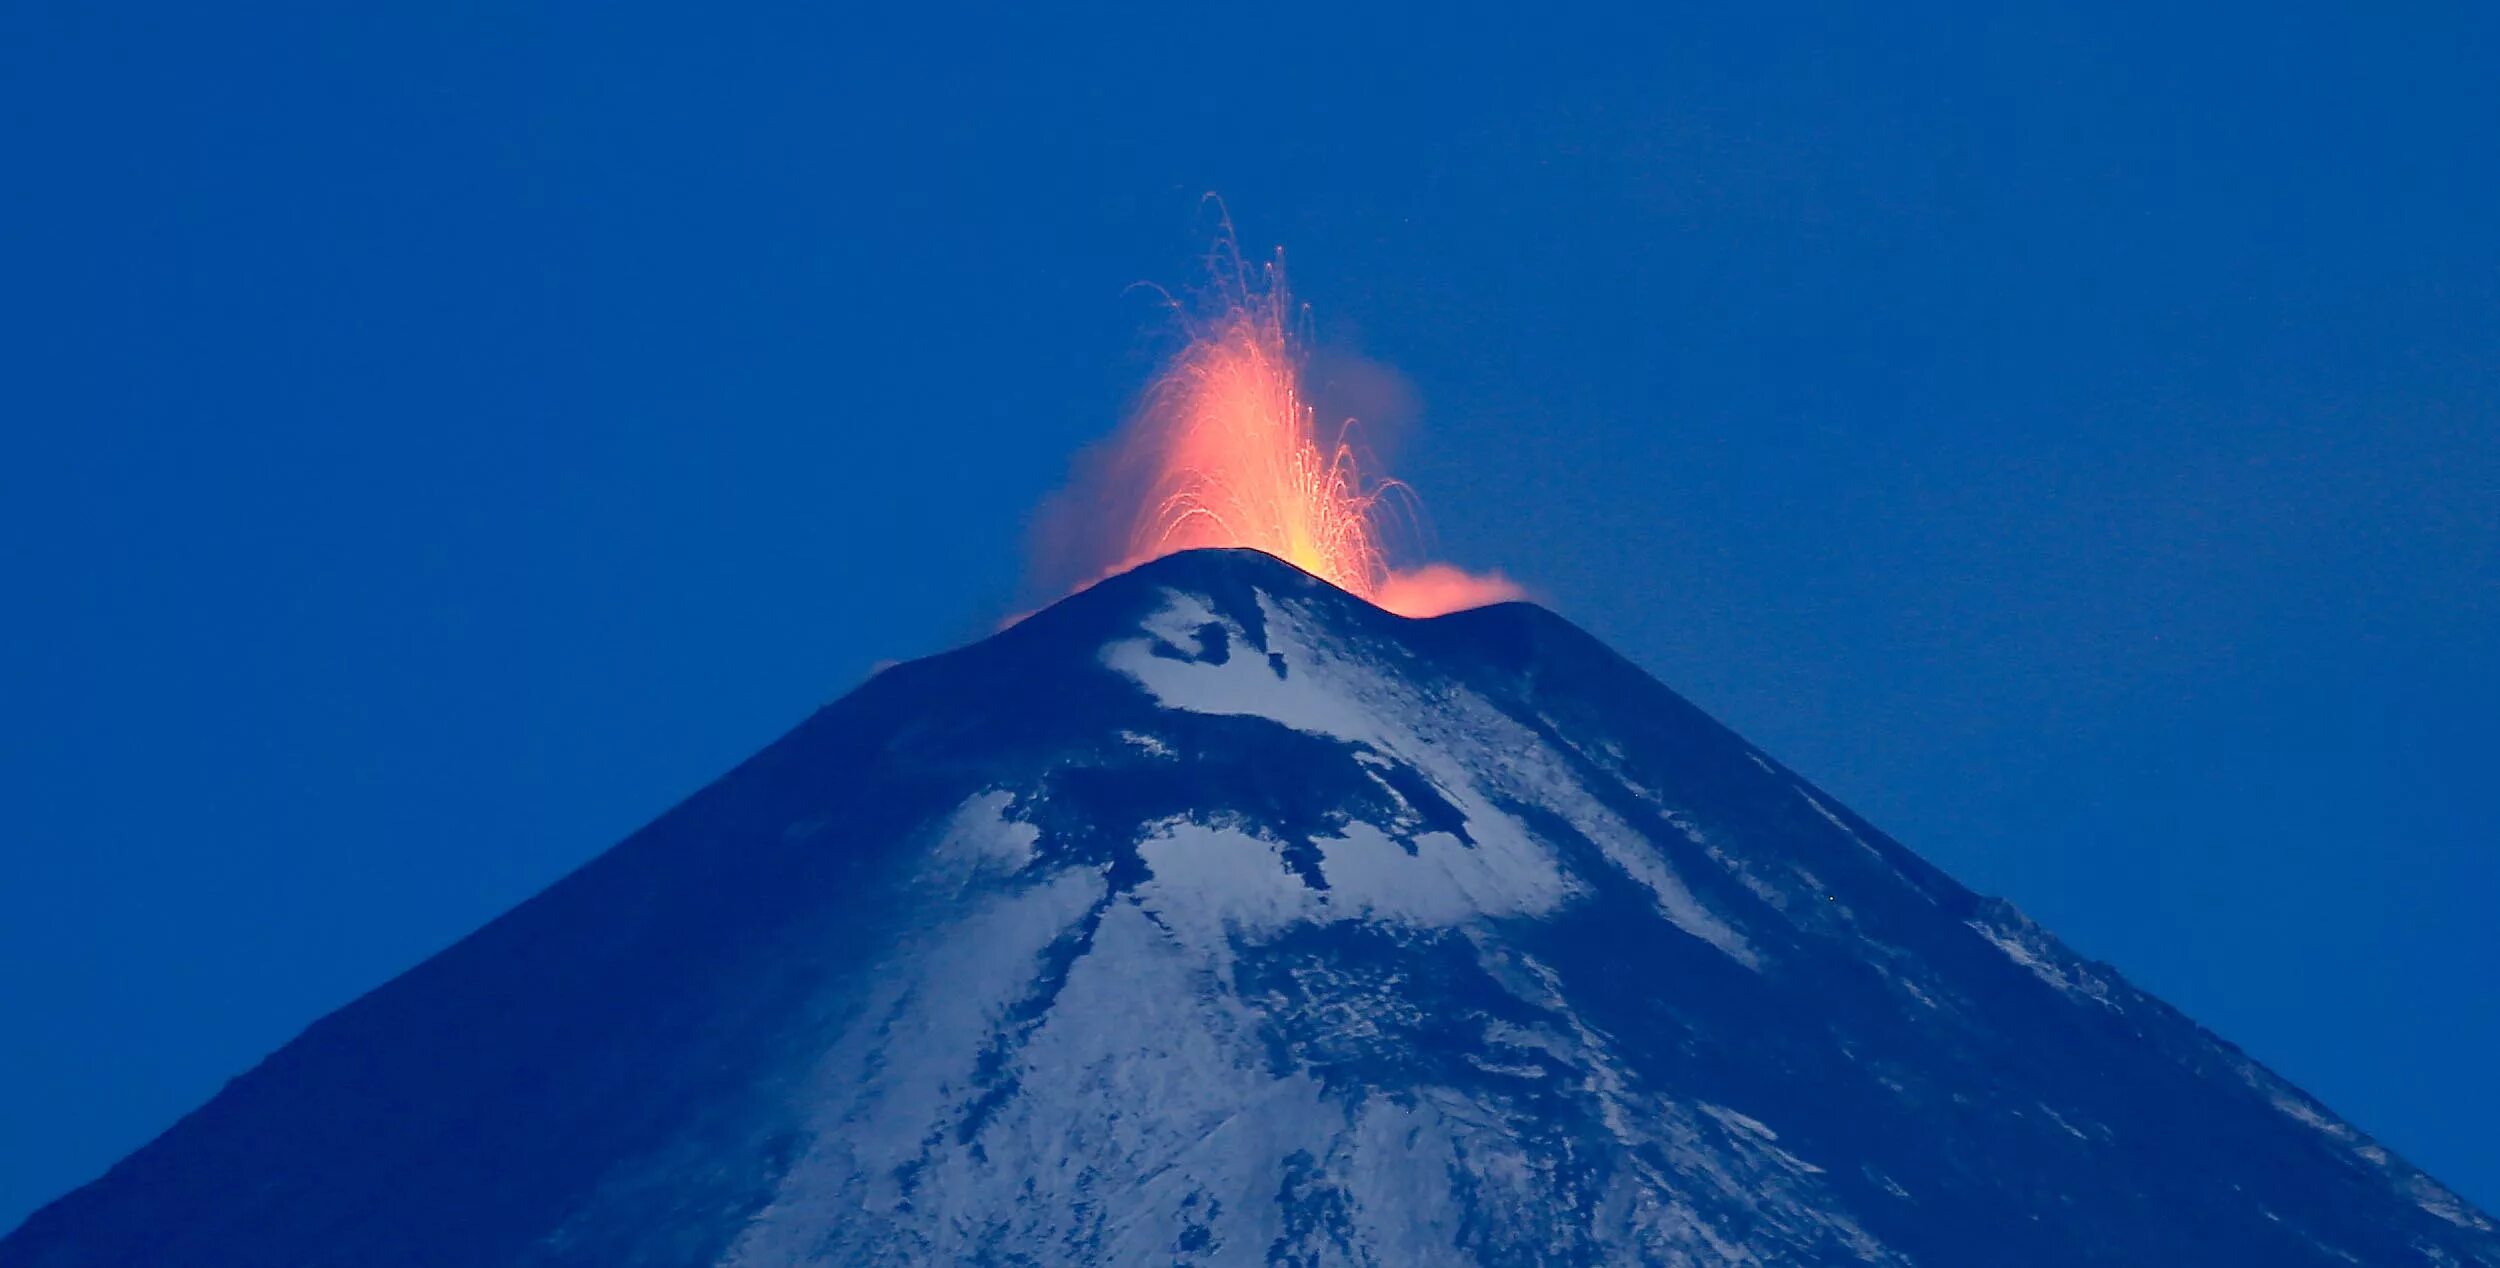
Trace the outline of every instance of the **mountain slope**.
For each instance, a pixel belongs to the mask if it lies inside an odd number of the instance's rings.
[[[1995,901],[1975,897],[1556,616],[1519,603],[1418,622],[1391,617],[1261,554],[1207,551],[1169,557],[1097,586],[973,647],[888,670],[582,870],[416,969],[321,1021],[146,1148],[0,1241],[0,1264],[847,1264],[873,1262],[2500,1265],[2489,1220],[2239,1053]]]

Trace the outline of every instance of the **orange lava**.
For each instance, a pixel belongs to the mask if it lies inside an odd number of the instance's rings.
[[[1249,547],[1265,551],[1393,612],[1418,618],[1521,596],[1518,586],[1497,575],[1479,576],[1442,563],[1404,569],[1393,566],[1385,538],[1394,518],[1413,525],[1417,506],[1411,490],[1397,481],[1365,475],[1349,421],[1324,443],[1312,408],[1299,390],[1303,363],[1280,257],[1254,278],[1232,249],[1228,233],[1218,252],[1220,303],[1213,315],[1191,322],[1190,340],[1157,377],[1123,442],[1123,457],[1149,477],[1127,536],[1126,567],[1175,551],[1204,547]]]

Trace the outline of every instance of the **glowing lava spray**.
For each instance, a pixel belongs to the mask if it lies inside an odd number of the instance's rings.
[[[1366,474],[1349,419],[1325,439],[1300,386],[1305,359],[1279,257],[1254,274],[1237,252],[1228,226],[1215,255],[1216,290],[1200,316],[1183,315],[1189,340],[1160,372],[1113,449],[1110,486],[1088,499],[1097,514],[1106,507],[1133,506],[1113,572],[1174,551],[1203,547],[1250,547],[1265,551],[1396,613],[1427,616],[1519,596],[1520,589],[1503,577],[1472,575],[1449,565],[1394,566],[1388,541],[1392,527],[1418,528],[1416,500],[1405,484]]]

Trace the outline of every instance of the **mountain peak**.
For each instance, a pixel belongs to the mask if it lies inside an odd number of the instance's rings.
[[[1999,902],[1975,896],[1554,614],[1524,603],[1409,621],[1253,550],[1172,554],[1094,585],[985,641],[885,672],[543,894],[316,1025],[146,1148],[0,1242],[6,1264],[582,1264],[1119,1263],[2500,1264],[2490,1221],[2269,1072]]]
[[[1204,547],[1165,554],[1104,578],[1017,623],[1025,626],[1063,609],[1065,614],[1049,619],[1048,626],[1095,621],[1119,622],[1131,618],[1144,597],[1164,590],[1191,593],[1208,600],[1219,610],[1241,616],[1253,610],[1253,595],[1264,594],[1328,608],[1330,620],[1368,626],[1418,628],[1453,620],[1458,624],[1483,626],[1507,621],[1528,624],[1551,622],[1596,645],[1561,617],[1527,600],[1508,600],[1431,617],[1400,616],[1266,551],[1245,547]]]

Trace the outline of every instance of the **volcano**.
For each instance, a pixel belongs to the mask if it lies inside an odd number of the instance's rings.
[[[314,1025],[147,1146],[0,1241],[6,1266],[1051,1264],[2500,1265],[2500,1235],[2484,1215],[2249,1058],[1997,901],[1971,893],[1561,618],[1522,602],[1409,621],[1253,551],[1173,554],[1103,582],[971,647],[887,669],[644,829],[483,929]]]

